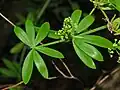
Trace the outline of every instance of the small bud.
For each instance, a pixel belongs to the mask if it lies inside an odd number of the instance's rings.
[[[120,63],[120,57],[119,55],[118,60],[117,62]]]
[[[110,51],[111,54],[115,53],[113,52],[115,51]]]
[[[120,39],[118,42],[119,46],[120,44]]]
[[[113,45],[113,47],[117,47],[118,46],[115,42]]]
[[[115,42],[117,42],[117,39],[114,39]]]
[[[110,57],[111,58],[114,56],[111,54]]]

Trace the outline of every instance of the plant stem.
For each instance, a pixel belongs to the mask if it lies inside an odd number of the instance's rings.
[[[59,40],[57,41],[56,41],[45,44],[39,45],[42,46],[47,46],[52,45],[66,41],[64,40]]]
[[[105,14],[104,10],[102,10],[99,6],[99,8],[103,14],[106,19],[108,23],[110,22],[108,17],[106,13]]]
[[[44,12],[51,0],[47,0],[44,5],[37,17],[36,22],[37,23],[43,14]]]
[[[80,34],[80,35],[84,35],[93,33],[104,29],[107,28],[107,25],[106,25],[99,27],[88,31]]]
[[[63,61],[61,58],[60,60],[66,69],[72,78],[73,77],[74,77],[68,67]]]
[[[3,18],[13,26],[15,27],[17,26],[13,23],[1,13],[0,12],[0,16]]]
[[[91,14],[95,11],[96,7],[94,7],[89,14],[89,15],[93,15]]]
[[[25,45],[21,53],[20,60],[20,65],[22,65],[24,58],[25,53],[27,48]]]
[[[14,88],[18,86],[24,82],[22,81],[14,85],[1,89],[3,90],[7,90],[11,88]]]
[[[63,77],[67,77],[67,75],[66,75],[58,68],[54,62],[53,60],[52,63],[56,69]]]
[[[57,66],[54,62],[53,60],[52,63],[58,72],[65,78],[70,79],[74,79],[80,82],[81,82],[78,78],[73,76],[72,74],[69,76],[65,75]],[[67,70],[68,70],[68,68],[66,64],[62,61],[62,62]]]

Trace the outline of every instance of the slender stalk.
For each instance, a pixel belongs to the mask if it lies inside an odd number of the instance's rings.
[[[107,25],[106,25],[99,27],[88,31],[80,34],[80,35],[84,35],[93,33],[104,29],[107,28]]]
[[[59,41],[50,42],[50,43],[43,44],[40,46],[47,46],[52,45],[66,41],[64,40],[57,40]]]
[[[51,0],[47,0],[44,5],[37,17],[36,22],[37,23],[39,19],[40,19],[43,14],[45,10],[49,4]]]
[[[76,5],[75,6],[71,0],[68,0],[68,2],[72,9],[73,10],[79,9],[80,7]]]
[[[0,16],[3,18],[13,26],[15,27],[17,26],[13,23],[1,13],[0,12]]]
[[[67,77],[56,65],[53,60],[52,63],[56,69],[63,77]]]
[[[14,85],[1,89],[3,90],[7,90],[11,88],[14,88],[22,84],[24,82],[22,81]]]
[[[61,58],[60,60],[63,64],[66,69],[72,78],[73,77],[74,77],[68,67],[63,61]]]
[[[48,79],[50,80],[59,78],[57,77],[49,77]]]
[[[108,17],[106,13],[105,14],[104,10],[102,10],[99,6],[99,8],[103,14],[106,19],[108,23],[110,22]]]
[[[25,53],[27,48],[25,45],[21,53],[20,60],[20,65],[22,65],[24,58]]]
[[[94,7],[89,14],[90,15],[92,15],[96,8],[97,7]]]
[[[52,63],[58,72],[65,78],[70,79],[74,79],[81,82],[77,77],[74,77],[71,73],[71,76],[68,76],[63,73],[57,66],[54,62],[53,60]],[[65,68],[67,67],[66,65]],[[62,63],[63,63],[63,62],[62,61]],[[65,64],[65,63],[64,62],[64,64]],[[67,70],[68,70],[68,69],[67,68]]]

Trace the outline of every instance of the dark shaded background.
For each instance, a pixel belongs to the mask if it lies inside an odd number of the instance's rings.
[[[28,85],[23,87],[27,90],[83,90],[84,87],[92,87],[98,78],[103,72],[104,71],[108,72],[112,70],[116,65],[116,61],[117,61],[116,55],[111,59],[110,59],[106,49],[97,48],[102,52],[105,62],[99,62],[95,61],[97,68],[96,70],[91,69],[87,67],[81,62],[77,56],[74,51],[71,43],[64,43],[66,44],[61,44],[53,46],[52,47],[57,49],[63,53],[65,57],[66,57],[64,61],[68,66],[74,76],[78,77],[81,80],[79,81],[71,79],[66,79],[61,76],[54,67],[51,62],[51,58],[43,55],[45,61],[47,65],[50,75],[51,76],[58,76],[59,78],[51,80],[47,80],[43,79],[37,71],[36,69],[34,70],[31,81]],[[73,9],[78,8],[79,8],[85,13],[83,14],[88,13],[92,10],[93,6],[89,1],[90,0],[72,0],[70,3],[70,0],[51,0],[51,2],[39,21],[38,24],[40,24],[45,21],[46,21],[50,22],[51,28],[51,29],[58,30],[62,27],[62,23],[65,17],[67,17],[72,14]],[[26,17],[28,13],[28,12],[37,10],[38,8],[42,8],[43,4],[44,4],[45,0],[1,0],[0,3],[0,12],[6,16],[8,18],[14,23],[18,22],[19,20],[16,16],[16,14],[20,14]],[[14,34],[13,29],[13,27],[1,17],[0,18],[0,66],[4,66],[2,62],[3,57],[11,59],[9,60],[14,60],[15,55],[10,54],[9,52],[10,48],[14,46],[16,42],[20,42],[19,41]],[[96,20],[92,28],[106,24],[106,23],[103,19],[102,20],[103,16],[99,10],[96,10],[94,14]],[[96,34],[100,35],[107,38],[111,40],[115,37],[112,36],[108,30],[103,30],[103,32],[97,32]],[[16,83],[16,80],[12,79],[10,79],[0,78],[0,84],[2,85],[7,84]],[[62,69],[64,73],[68,74],[63,66],[59,60],[56,60],[57,65]],[[111,18],[116,11],[106,11],[110,18]],[[53,41],[50,39],[45,42],[49,41]]]

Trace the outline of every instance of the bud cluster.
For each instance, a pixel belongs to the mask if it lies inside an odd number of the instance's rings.
[[[109,52],[111,58],[112,58],[115,51],[117,52],[115,53],[117,53],[119,57],[118,56],[118,61],[116,62],[120,63],[120,51],[119,53],[120,49],[120,40],[116,39],[115,40],[115,41],[113,45],[113,49],[108,48],[108,52]]]
[[[72,19],[69,17],[64,19],[63,28],[57,32],[57,36],[58,34],[61,38],[62,39],[68,39],[66,40],[70,39],[72,30],[73,28],[72,23]]]
[[[90,2],[91,2],[98,6],[98,5],[101,6],[102,6],[109,3],[109,0],[90,0]]]

